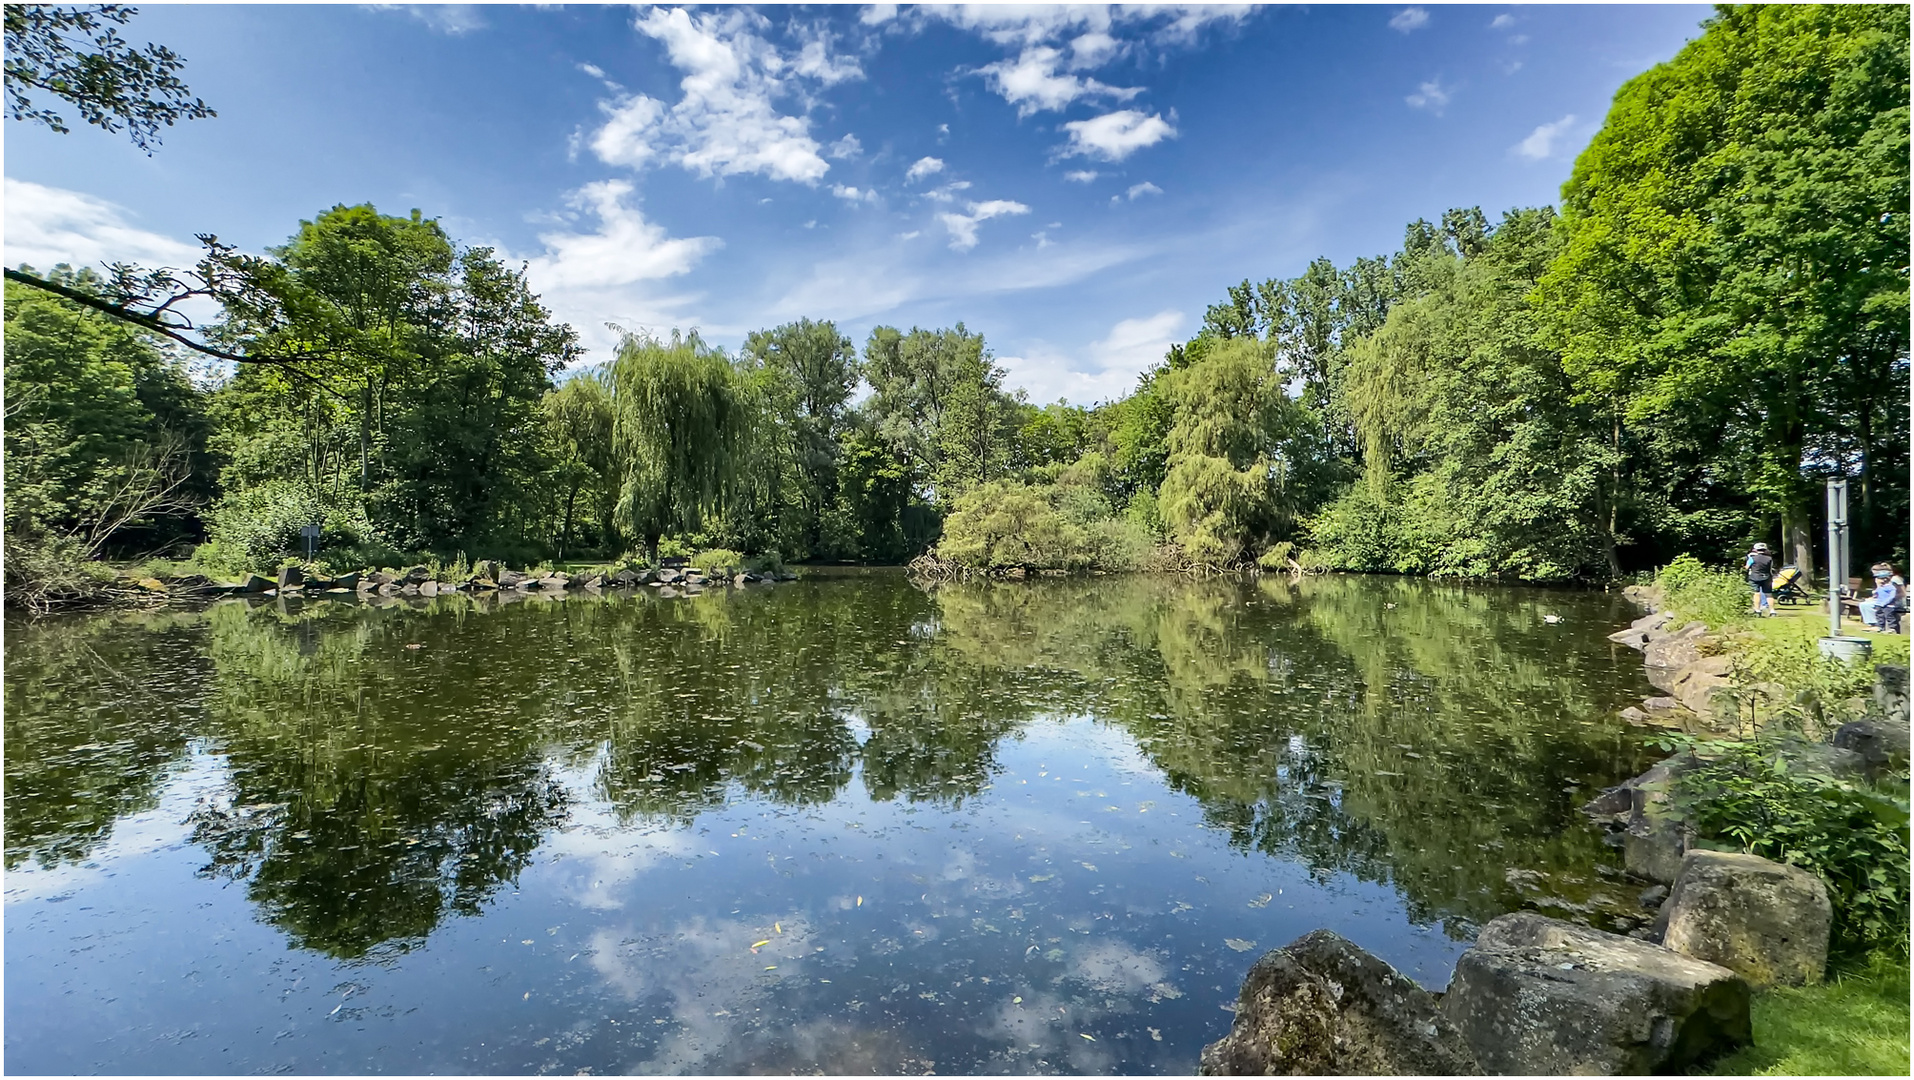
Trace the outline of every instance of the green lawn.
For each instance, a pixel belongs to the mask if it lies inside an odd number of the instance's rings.
[[[1754,1045],[1714,1062],[1701,1075],[1910,1075],[1909,965],[1905,958],[1891,960],[1877,955],[1866,966],[1835,976],[1820,986],[1776,990],[1757,995],[1753,1008]]]

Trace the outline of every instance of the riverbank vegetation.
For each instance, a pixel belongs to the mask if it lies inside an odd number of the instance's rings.
[[[309,525],[328,564],[390,567],[424,559],[612,559],[719,548],[771,559],[899,563],[926,553],[958,572],[1262,566],[1539,581],[1611,580],[1692,552],[1717,561],[1756,537],[1785,542],[1790,559],[1811,568],[1818,484],[1827,475],[1854,479],[1857,557],[1906,559],[1908,444],[1908,11],[1893,6],[1724,7],[1680,55],[1625,84],[1554,208],[1458,209],[1409,225],[1399,251],[1235,286],[1126,398],[1092,406],[1040,405],[1010,391],[983,335],[966,328],[875,328],[860,347],[828,320],[801,319],[750,334],[735,354],[688,332],[626,334],[611,357],[591,357],[496,251],[457,244],[436,219],[340,205],[302,223],[284,246],[250,257],[214,241],[191,272],[10,270],[6,296],[8,595],[71,600],[107,588],[112,576],[76,569],[91,560],[170,556],[186,571],[227,577],[296,558]],[[187,301],[218,306],[196,353],[157,329]],[[193,369],[208,351],[237,362]]]

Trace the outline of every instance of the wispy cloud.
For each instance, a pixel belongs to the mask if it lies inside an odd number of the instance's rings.
[[[1120,161],[1136,151],[1177,135],[1175,127],[1157,114],[1146,115],[1139,110],[1125,109],[1084,120],[1065,123],[1062,127],[1070,136],[1070,142],[1061,152],[1066,156],[1091,156],[1110,161]]]
[[[1163,193],[1162,189],[1153,183],[1145,181],[1129,187],[1125,194],[1128,201],[1133,201],[1143,195],[1159,195]]]
[[[1165,310],[1152,315],[1118,321],[1103,338],[1075,351],[1038,346],[1022,350],[1020,354],[998,357],[1007,371],[1007,382],[1025,389],[1034,401],[1065,399],[1083,404],[1117,399],[1133,390],[1141,373],[1161,360],[1187,320],[1181,311]]]
[[[1075,170],[1064,173],[1065,181],[1088,184],[1096,180],[1100,174],[1098,170]]]
[[[83,267],[123,261],[149,267],[189,268],[197,262],[201,248],[131,224],[125,208],[88,194],[5,177],[4,183],[5,205],[5,265],[15,268],[24,262],[43,272],[60,263]]]
[[[910,166],[905,175],[906,182],[915,182],[943,171],[946,167],[944,160],[930,156],[926,156],[919,159]]]
[[[1388,25],[1394,30],[1406,34],[1427,26],[1430,21],[1430,15],[1425,9],[1418,7],[1410,7],[1400,11],[1390,19]]]
[[[853,203],[864,202],[875,202],[877,197],[875,191],[841,184],[833,184],[831,190],[833,195],[839,198]]]
[[[1504,13],[1495,17],[1489,25],[1492,30],[1505,30],[1511,28],[1516,22],[1515,18],[1510,14]]]
[[[718,237],[670,238],[663,227],[647,221],[639,209],[625,202],[635,187],[627,180],[606,180],[585,185],[571,196],[570,206],[598,217],[600,228],[595,232],[585,234],[560,232],[540,234],[546,253],[529,260],[533,280],[542,288],[607,288],[684,274],[708,254],[723,246]]]
[[[1573,127],[1576,117],[1570,114],[1554,122],[1540,125],[1511,149],[1511,153],[1530,160],[1544,160],[1553,155],[1557,141]]]
[[[1142,92],[1140,87],[1118,87],[1105,84],[1095,79],[1067,73],[1061,70],[1069,60],[1062,50],[1047,46],[1033,46],[1023,50],[1018,56],[987,65],[979,69],[994,90],[1016,108],[1020,116],[1027,116],[1043,110],[1060,110],[1080,99],[1101,97],[1125,102]]]
[[[660,159],[707,177],[752,173],[814,185],[830,169],[804,115],[781,112],[774,102],[797,94],[796,78],[827,86],[863,75],[855,60],[832,53],[829,34],[817,30],[793,57],[786,57],[756,32],[769,25],[764,17],[743,9],[695,14],[679,9],[652,8],[634,21],[635,30],[664,44],[671,64],[684,73],[681,100],[669,106],[642,94],[627,94],[601,105],[608,119],[591,140],[592,149],[604,163],[639,168]],[[858,144],[840,139],[832,148],[840,154]]]
[[[827,156],[837,160],[850,160],[861,156],[862,148],[860,140],[853,134],[848,134],[830,144],[826,151]]]
[[[1011,200],[990,200],[970,203],[968,215],[942,211],[937,216],[951,234],[951,250],[967,251],[979,244],[978,227],[981,222],[1003,216],[1022,215],[1030,212],[1030,206]]]
[[[1441,81],[1437,78],[1421,83],[1416,91],[1404,98],[1405,102],[1413,108],[1423,109],[1439,116],[1450,101],[1452,91],[1442,86]]]
[[[487,28],[479,5],[467,4],[367,4],[369,8],[403,13],[442,33],[457,36]]]

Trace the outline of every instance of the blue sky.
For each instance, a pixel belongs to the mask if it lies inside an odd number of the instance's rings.
[[[1619,85],[1698,35],[1706,6],[1422,6],[1196,7],[960,7],[144,6],[126,36],[165,43],[187,58],[186,80],[220,115],[170,130],[154,156],[78,122],[66,137],[17,121],[5,122],[7,264],[122,259],[181,265],[201,231],[256,251],[284,241],[300,221],[340,201],[439,217],[454,237],[528,262],[534,286],[602,360],[613,337],[605,327],[694,327],[731,349],[751,330],[802,316],[833,320],[859,343],[874,325],[969,325],[1035,400],[1116,398],[1236,280],[1295,275],[1318,254],[1339,262],[1394,250],[1408,221],[1475,204],[1488,212],[1552,202]]]

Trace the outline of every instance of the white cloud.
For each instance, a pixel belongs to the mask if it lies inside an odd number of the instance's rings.
[[[1161,195],[1163,192],[1161,188],[1150,182],[1146,181],[1129,187],[1126,192],[1127,199],[1133,201],[1143,195]]]
[[[594,214],[600,221],[599,231],[587,234],[554,232],[539,235],[546,252],[529,260],[533,281],[542,289],[608,288],[684,274],[723,243],[718,237],[670,238],[663,227],[646,221],[641,211],[624,202],[634,189],[628,180],[607,180],[585,185],[571,196],[572,207]]]
[[[935,157],[927,156],[919,159],[909,167],[905,176],[906,182],[914,182],[938,173],[945,169],[945,161]]]
[[[1076,354],[1039,345],[1021,351],[1022,355],[998,357],[1007,372],[1006,382],[1026,390],[1032,400],[1047,402],[1062,398],[1082,404],[1116,399],[1134,390],[1139,374],[1161,361],[1187,319],[1181,311],[1167,310],[1149,316],[1118,321],[1101,340],[1091,343]]]
[[[1028,206],[1012,200],[990,200],[969,204],[969,214],[958,214],[950,212],[939,213],[938,218],[944,223],[952,238],[949,246],[954,250],[967,252],[978,244],[978,225],[983,221],[1002,216],[1027,214],[1031,211]]]
[[[1399,32],[1406,34],[1426,26],[1430,21],[1429,13],[1425,9],[1418,7],[1409,7],[1401,11],[1391,18],[1388,25]]]
[[[1065,173],[1063,178],[1067,181],[1087,184],[1097,179],[1100,174],[1097,170],[1074,170]]]
[[[781,113],[773,102],[799,93],[799,77],[827,86],[863,75],[855,60],[832,54],[829,34],[820,31],[804,44],[795,58],[787,58],[754,31],[769,24],[762,16],[742,9],[696,14],[679,9],[651,8],[634,23],[636,30],[662,43],[673,66],[683,72],[681,100],[669,107],[642,94],[626,95],[600,106],[610,118],[592,139],[593,149],[604,162],[638,168],[658,157],[706,177],[752,173],[814,185],[829,170],[805,116]]]
[[[1062,152],[1067,156],[1092,156],[1111,161],[1119,161],[1134,152],[1176,135],[1176,129],[1157,114],[1146,115],[1138,110],[1126,109],[1085,120],[1065,123],[1062,127],[1070,136],[1070,144]]]
[[[601,80],[607,77],[604,70],[593,64],[585,62],[581,62],[577,66],[583,72],[593,77]]]
[[[478,5],[468,4],[371,4],[366,6],[377,10],[400,11],[440,32],[456,36],[486,28],[488,24],[484,21]]]
[[[954,200],[956,192],[967,190],[973,185],[968,181],[953,181],[935,189],[925,192],[925,196],[935,201],[942,202],[949,202]]]
[[[1412,108],[1425,109],[1439,116],[1451,99],[1451,91],[1442,86],[1439,78],[1420,83],[1417,91],[1404,99]]]
[[[1140,93],[1142,89],[1110,86],[1093,79],[1065,73],[1059,70],[1065,63],[1064,53],[1057,48],[1039,45],[1024,49],[1017,57],[986,65],[979,69],[994,90],[1017,109],[1019,116],[1027,116],[1043,110],[1060,110],[1081,98],[1102,96],[1125,102]]]
[[[862,152],[861,141],[853,134],[847,134],[842,138],[830,144],[826,151],[827,156],[837,160],[850,160],[859,157]]]
[[[1510,14],[1505,13],[1497,16],[1490,24],[1490,28],[1496,30],[1504,30],[1514,26],[1516,19]]]
[[[898,15],[898,5],[894,3],[878,3],[867,6],[860,15],[860,22],[864,25],[880,25],[890,21]]]
[[[841,199],[854,203],[865,201],[875,202],[877,197],[875,191],[841,184],[834,184],[831,189],[833,195]]]
[[[1530,160],[1545,160],[1553,154],[1556,140],[1565,134],[1574,124],[1576,117],[1570,114],[1554,122],[1540,125],[1515,146],[1511,148],[1511,153]]]
[[[98,268],[102,263],[126,262],[148,267],[192,268],[202,253],[198,246],[131,225],[128,210],[95,196],[6,177],[4,181],[5,207],[5,265],[16,268],[24,262],[42,273],[59,263]]]

